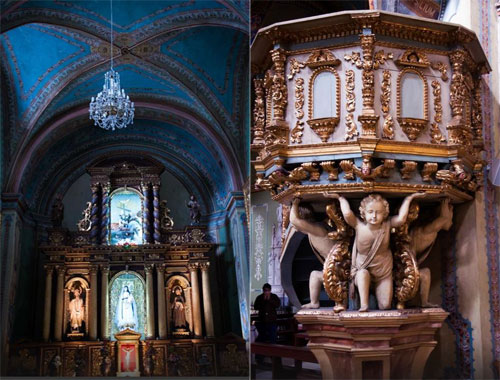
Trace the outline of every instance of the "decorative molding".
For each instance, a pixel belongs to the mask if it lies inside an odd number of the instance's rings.
[[[354,137],[360,135],[354,120],[354,113],[356,106],[354,88],[355,90],[355,74],[353,70],[346,70],[345,74],[346,82],[345,86],[346,92],[346,109],[347,113],[345,119],[346,130],[345,135],[345,140],[353,139]]]
[[[303,106],[305,101],[304,96],[304,78],[297,78],[295,81],[295,104],[294,102],[295,110],[295,115],[297,119],[296,126],[292,129],[291,134],[291,143],[302,143],[302,138],[304,127],[303,128],[304,123],[302,120],[304,116]]]

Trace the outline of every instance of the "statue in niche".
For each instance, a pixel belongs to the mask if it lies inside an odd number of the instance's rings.
[[[186,318],[185,307],[185,299],[182,288],[178,285],[172,289],[171,301],[172,307],[172,318],[174,329],[185,329],[187,324]]]
[[[49,363],[48,368],[48,372],[49,376],[58,376],[59,374],[59,369],[62,364],[61,357],[57,354],[53,356],[53,357]]]
[[[436,307],[439,306],[428,302],[431,280],[431,276],[430,269],[426,267],[422,268],[421,265],[429,254],[440,230],[444,230],[448,231],[451,227],[453,219],[453,207],[450,203],[450,200],[447,198],[441,201],[440,208],[440,215],[430,223],[413,227],[410,232],[412,252],[418,264],[420,276],[420,283],[419,288],[421,304],[422,307]],[[419,208],[418,204],[412,204],[412,208],[414,212],[414,219],[418,218]]]
[[[368,312],[368,305],[370,285],[373,283],[379,310],[390,310],[393,293],[393,280],[392,276],[393,266],[393,258],[390,246],[390,228],[402,226],[406,221],[411,201],[416,198],[425,196],[425,193],[415,193],[405,198],[397,214],[389,219],[389,204],[383,197],[377,194],[371,194],[362,200],[359,208],[361,219],[357,218],[351,209],[348,201],[338,193],[326,193],[327,197],[339,200],[343,216],[346,222],[355,229],[355,239],[352,252],[351,281],[358,290],[360,298],[360,312]]]
[[[117,306],[115,320],[119,331],[125,330],[127,328],[134,330],[138,328],[137,309],[136,301],[130,291],[128,285],[124,285],[121,292]]]
[[[328,230],[325,224],[314,220],[314,212],[312,208],[309,204],[300,203],[300,198],[295,198],[292,203],[292,207],[290,213],[290,222],[298,231],[308,235],[310,246],[322,264],[332,249],[336,246],[337,242],[328,237]],[[314,309],[320,307],[319,298],[323,281],[323,272],[318,270],[313,270],[310,275],[309,281],[310,303],[301,306],[305,309]]]
[[[69,334],[80,333],[85,333],[85,301],[86,293],[80,281],[74,281],[69,294],[70,300],[68,307],[69,315],[69,319],[67,331]]]
[[[195,225],[199,224],[201,215],[200,208],[200,206],[196,199],[197,198],[193,195],[190,196],[190,201],[186,204],[189,209],[190,209],[190,213],[191,225]]]
[[[61,227],[64,215],[64,205],[62,201],[62,195],[58,194],[52,206],[51,215],[51,220],[54,228],[55,227]]]

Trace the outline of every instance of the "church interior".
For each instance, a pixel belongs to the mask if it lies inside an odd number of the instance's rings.
[[[499,238],[500,181],[498,177],[500,137],[499,79],[500,3],[492,1],[446,0],[373,0],[348,2],[251,1],[251,141],[250,282],[252,375],[256,378],[388,379],[393,378],[499,379],[500,373],[500,263]],[[280,302],[262,302],[269,290]],[[264,316],[274,312],[274,320]]]
[[[248,110],[249,9],[246,1],[6,1],[0,4],[1,106],[0,173],[1,187],[1,376],[248,376],[248,243],[244,185],[248,174]]]

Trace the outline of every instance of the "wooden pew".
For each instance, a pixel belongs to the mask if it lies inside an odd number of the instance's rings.
[[[295,368],[297,372],[301,370],[302,366],[302,362],[306,362],[317,363],[318,361],[312,352],[306,347],[300,347],[285,345],[273,344],[256,342],[251,344],[251,353],[254,354],[271,357],[272,361],[272,378],[276,380],[283,371],[281,358],[291,358],[295,360]]]

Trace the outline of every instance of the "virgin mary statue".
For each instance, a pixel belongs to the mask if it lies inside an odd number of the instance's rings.
[[[127,328],[134,330],[138,327],[137,310],[136,302],[127,285],[124,285],[121,291],[117,306],[116,313],[115,321],[119,331],[121,331]]]

